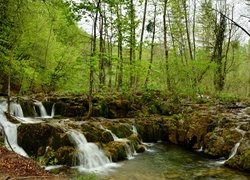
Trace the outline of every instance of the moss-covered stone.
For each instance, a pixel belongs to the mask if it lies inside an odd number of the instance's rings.
[[[103,131],[101,134],[100,142],[101,141],[103,143],[108,143],[114,140],[113,137],[110,132],[106,131]]]
[[[33,109],[34,105],[34,102],[30,100],[21,100],[20,103],[21,106],[23,111],[23,115],[26,117],[33,117],[35,116],[34,111],[34,107]]]
[[[141,136],[143,141],[146,142],[158,142],[156,141],[160,140],[160,130],[161,126],[159,122],[160,119],[156,118],[151,118],[153,119],[147,118],[139,118],[141,119],[136,119],[136,127],[138,132]]]
[[[57,165],[58,163],[58,159],[56,157],[56,152],[50,147],[49,146],[46,150],[46,152],[43,158],[44,158],[45,164],[48,165]]]
[[[112,161],[115,162],[120,161],[118,160],[123,160],[127,158],[127,155],[125,146],[126,142],[111,142],[107,144],[104,148],[105,151],[108,156],[111,157]]]
[[[223,138],[223,137],[212,132],[211,132],[207,134],[206,134],[204,138],[204,152],[210,155],[217,157],[223,157],[223,152],[222,154],[221,148],[222,150],[225,142]]]
[[[62,165],[66,165],[71,166],[73,164],[72,160],[73,162],[73,158],[76,152],[75,148],[74,148],[70,146],[63,146],[58,149],[57,150],[55,154],[55,158],[59,161],[57,163]]]
[[[121,123],[106,123],[105,126],[105,128],[110,130],[119,138],[124,138],[128,137],[132,134],[133,134],[132,130],[130,125]]]
[[[135,151],[137,152],[141,152],[142,150],[141,148],[139,151],[139,146],[141,143],[140,135],[136,134],[133,134],[127,138],[130,142],[130,144]]]
[[[51,135],[51,134],[53,127],[47,124],[43,124],[39,123],[41,124],[21,124],[18,128],[18,144],[31,156],[37,156],[38,150],[41,147],[46,147],[48,143],[49,138]]]

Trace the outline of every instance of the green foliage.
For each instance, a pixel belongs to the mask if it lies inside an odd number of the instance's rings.
[[[72,179],[75,180],[96,180],[97,179],[97,175],[93,172],[91,173],[86,173],[82,175],[83,174],[76,174],[76,177]]]
[[[167,4],[167,32],[163,32],[162,18],[158,18],[155,27],[148,26],[149,29],[156,28],[156,41],[153,51],[154,60],[152,64],[148,85],[144,88],[144,84],[148,71],[151,52],[151,33],[146,33],[142,43],[142,57],[139,61],[139,44],[138,40],[140,36],[142,23],[140,11],[143,7],[145,1],[141,1],[137,4],[133,1],[102,1],[97,10],[97,4],[89,1],[74,2],[61,0],[47,1],[21,1],[9,0],[0,3],[0,68],[1,72],[0,79],[0,92],[6,92],[7,86],[7,75],[11,67],[11,88],[14,94],[46,93],[67,94],[82,94],[89,90],[89,74],[93,69],[93,92],[113,92],[117,90],[123,94],[130,92],[143,91],[142,97],[145,103],[154,97],[147,91],[159,90],[163,91],[167,89],[173,94],[172,101],[179,101],[177,96],[184,95],[190,97],[195,97],[199,94],[217,94],[214,85],[215,71],[218,67],[214,60],[213,53],[215,45],[217,21],[216,11],[211,10],[214,6],[212,1],[197,1],[195,6],[187,1],[170,0]],[[218,96],[236,96],[247,97],[250,93],[249,87],[250,77],[248,72],[250,52],[250,42],[244,45],[234,36],[232,41],[223,43],[223,55],[222,63],[225,86]],[[96,52],[92,54],[94,37],[83,30],[87,26],[82,25],[80,29],[77,23],[83,17],[94,27],[92,20],[96,13],[98,13],[97,29]],[[150,7],[153,7],[153,2],[149,1],[146,22],[152,25],[152,15]],[[185,16],[192,17],[192,12],[196,8],[196,21],[192,22],[195,18],[185,23]],[[163,2],[157,2],[158,14],[163,15]],[[163,33],[167,33],[167,60],[163,40]],[[193,59],[189,55],[188,36],[193,36],[190,43]],[[168,82],[170,78],[171,89],[168,89]],[[153,105],[150,110],[155,111]],[[169,69],[165,68],[168,62]],[[231,28],[227,25],[227,31]]]

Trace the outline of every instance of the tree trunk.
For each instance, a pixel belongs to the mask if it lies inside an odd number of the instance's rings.
[[[130,68],[131,66],[130,71],[130,88],[132,88],[135,81],[135,75],[134,77],[135,69],[135,63],[134,65],[135,57],[135,42],[136,44],[135,35],[135,27],[136,29],[135,20],[135,13],[134,4],[133,0],[130,0]]]
[[[168,0],[164,0],[164,11],[163,18],[164,34],[164,49],[165,53],[166,69],[167,83],[167,87],[170,92],[171,90],[171,82],[169,70],[169,55],[168,51],[169,52],[167,44],[167,24],[166,20],[167,16],[167,6]]]
[[[156,3],[154,3],[154,13],[153,26],[153,30],[152,34],[153,32],[152,36],[151,45],[150,60],[147,74],[145,81],[144,86],[147,88],[149,80],[149,79],[151,72],[152,66],[154,55],[154,42],[155,38],[156,26],[155,28],[156,23],[157,7]]]
[[[147,6],[148,0],[145,0],[144,6],[143,17],[142,26],[140,39],[139,48],[139,61],[143,60],[142,59],[142,52],[143,42],[144,36],[145,26],[146,18],[147,10]],[[135,90],[139,89],[138,88],[139,78],[140,76],[138,71],[135,79]]]
[[[105,87],[105,71],[104,62],[104,58],[103,58],[105,50],[104,43],[105,42],[103,38],[103,18],[104,18],[101,13],[100,15],[99,26],[100,31],[99,29],[100,34],[99,45],[99,52],[100,50],[99,59],[99,87],[101,90],[104,85]]]
[[[222,64],[223,56],[222,57],[223,49],[223,44],[225,35],[226,25],[226,18],[222,15],[220,15],[220,21],[216,28],[216,38],[213,55],[213,59],[217,65],[214,76],[214,82],[215,90],[218,91],[222,91],[224,88],[224,81],[225,79],[223,71],[223,62]]]
[[[95,15],[93,27],[93,37],[91,43],[91,55],[89,64],[90,68],[89,81],[89,96],[88,94],[89,108],[88,113],[86,117],[86,119],[87,119],[91,118],[93,110],[93,100],[92,102],[93,96],[93,91],[94,73],[94,63],[91,61],[95,61],[97,41],[97,23],[99,10],[100,4],[100,0],[98,0],[97,6],[95,11]]]
[[[120,62],[119,63],[118,81],[117,87],[117,91],[120,91],[122,89],[123,83],[123,62],[124,64],[123,59],[123,48],[122,43],[123,41],[122,30],[121,13],[121,9],[118,4],[117,7],[117,18],[118,22],[117,26],[118,36],[118,54]]]

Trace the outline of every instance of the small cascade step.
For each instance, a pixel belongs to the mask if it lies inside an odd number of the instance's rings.
[[[104,153],[96,144],[88,142],[83,134],[79,132],[74,130],[70,130],[68,133],[69,136],[75,145],[77,150],[76,159],[75,157],[76,161],[74,164],[74,165],[84,169],[85,170],[89,170],[104,166],[107,164],[111,163],[111,162],[107,156]]]

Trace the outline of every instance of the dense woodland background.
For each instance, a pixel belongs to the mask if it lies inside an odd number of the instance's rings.
[[[94,93],[99,92],[122,92],[146,90],[166,90],[170,92],[193,93],[221,93],[244,97],[250,96],[250,43],[247,29],[241,29],[235,18],[234,4],[225,0],[80,0],[76,1],[64,0],[0,0],[0,88],[2,93],[7,93],[9,87],[13,95],[19,95],[37,93],[51,93],[62,94],[69,93],[80,94],[84,92]],[[90,26],[79,26],[80,21],[89,21]],[[249,22],[250,15],[239,17],[244,21]],[[244,1],[246,7],[250,9],[249,1]]]

